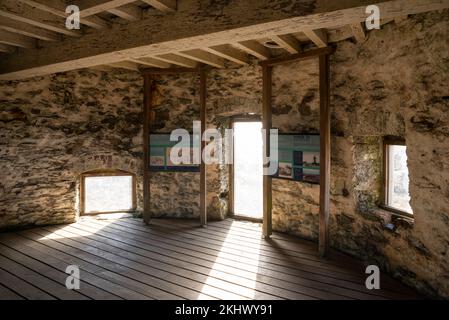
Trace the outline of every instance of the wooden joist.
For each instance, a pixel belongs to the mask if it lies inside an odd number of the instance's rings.
[[[123,6],[107,10],[108,12],[113,14],[123,19],[131,21],[136,21],[141,19],[142,17],[142,11],[139,7],[132,5],[126,5],[128,6]]]
[[[29,37],[27,37],[23,35],[14,33],[4,30],[0,30],[0,43],[25,48],[32,48],[36,46],[36,40]]]
[[[18,1],[28,5],[31,7],[47,12],[59,17],[65,18],[69,15],[66,12],[67,3],[63,0],[18,0]],[[97,16],[92,16],[81,19],[80,23],[87,26],[97,29],[105,28],[109,26],[108,22],[102,19]]]
[[[155,56],[154,58],[161,61],[173,64],[187,68],[195,68],[198,66],[198,62],[195,61],[191,59],[187,58],[174,54],[167,54],[163,55]]]
[[[39,10],[35,10],[30,6],[10,0],[2,0],[0,3],[0,18],[6,17],[7,18],[48,30],[63,34],[67,36],[79,37],[83,34],[76,30],[70,30],[65,27],[65,20],[58,17],[50,13]]]
[[[305,30],[304,33],[312,42],[316,45],[321,48],[326,47],[328,44],[328,39],[327,34],[325,29],[318,29],[316,30]]]
[[[247,40],[249,41],[245,41],[232,43],[233,46],[247,52],[248,53],[252,55],[261,60],[265,60],[270,58],[270,53],[268,49],[258,42],[253,40]]]
[[[241,51],[227,45],[218,45],[220,46],[206,47],[202,49],[208,52],[223,58],[241,65],[247,65],[249,62],[248,56]]]
[[[81,11],[80,16],[84,18],[106,11],[112,10],[117,8],[123,6],[130,4],[136,0],[81,0],[77,2]]]
[[[283,48],[290,53],[293,54],[299,53],[301,51],[299,42],[296,38],[291,35],[275,35],[271,37],[273,41],[277,43],[279,46]]]
[[[179,52],[177,54],[186,58],[187,58],[206,64],[219,68],[224,68],[224,60],[208,52],[198,49],[195,49],[191,50]]]
[[[61,36],[57,33],[36,27],[26,24],[20,22],[6,17],[0,17],[0,29],[30,37],[46,41],[56,41],[61,40]]]
[[[363,43],[366,39],[366,34],[362,23],[356,23],[350,25],[353,35],[357,41],[358,42]]]
[[[373,4],[373,1],[363,0],[352,0],[328,3],[302,15],[294,10],[274,10],[269,6],[270,0],[236,2],[229,6],[221,19],[194,19],[197,15],[206,14],[205,9],[194,5],[195,0],[184,0],[182,9],[168,19],[163,15],[151,16],[151,23],[144,19],[130,23],[126,28],[118,28],[111,30],[100,29],[67,43],[58,42],[50,47],[29,50],[5,57],[0,62],[0,79],[18,79],[89,67],[101,64],[109,64],[136,57],[165,55],[171,53],[182,52],[225,44],[232,44],[261,38],[261,36],[270,37],[281,34],[293,34],[307,30],[328,29],[365,21],[366,17],[365,9],[367,4]],[[391,0],[378,3],[383,19],[393,19],[399,16],[449,8],[449,0]],[[0,5],[0,9],[4,2],[11,0],[3,0]],[[42,57],[36,60],[36,56]]]
[[[176,11],[177,5],[177,1],[175,0],[141,0],[144,2],[163,12],[172,12]]]
[[[172,65],[171,64],[166,62],[151,58],[145,57],[146,58],[133,59],[129,59],[129,61],[140,64],[152,67],[164,68],[168,68]]]
[[[123,62],[112,63],[114,64],[109,64],[111,67],[124,69],[132,71],[139,71],[139,68],[137,64],[133,62],[127,61],[121,61]]]

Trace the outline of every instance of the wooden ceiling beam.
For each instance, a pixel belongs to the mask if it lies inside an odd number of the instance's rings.
[[[133,62],[127,61],[121,61],[123,62],[118,62],[110,64],[107,65],[110,66],[114,68],[119,68],[128,70],[135,71],[139,72],[139,68],[137,64]]]
[[[50,13],[34,9],[30,6],[22,3],[18,3],[12,0],[0,0],[0,17],[8,18],[19,22],[28,24],[48,30],[66,35],[66,36],[79,37],[83,34],[76,30],[70,30],[65,27],[65,20],[57,17]]]
[[[130,59],[130,61],[140,64],[152,67],[163,68],[167,68],[171,67],[171,64],[166,62],[155,59],[154,58],[144,57],[145,58],[134,59]]]
[[[0,20],[0,29],[30,37],[46,41],[57,41],[62,40],[61,36],[57,33],[40,28],[25,24],[9,18],[3,17]]]
[[[176,11],[177,7],[177,1],[175,0],[142,0],[142,1],[163,12],[172,12]]]
[[[0,43],[25,48],[32,48],[36,47],[36,40],[34,39],[20,34],[16,34],[8,31],[2,30],[0,30]]]
[[[167,54],[163,55],[159,55],[154,57],[155,58],[162,61],[187,68],[195,68],[199,65],[198,64],[197,62],[191,59],[181,56],[174,54]]]
[[[270,58],[270,53],[268,49],[258,42],[254,40],[247,40],[249,41],[244,41],[240,42],[232,43],[232,45],[239,49],[240,49],[252,55],[261,60],[265,60]]]
[[[270,38],[275,42],[281,47],[290,53],[293,54],[299,53],[301,51],[299,42],[296,38],[291,35],[275,35]]]
[[[112,9],[107,10],[108,12],[113,14],[123,19],[131,21],[136,21],[141,19],[142,17],[142,11],[139,7],[132,5],[126,5],[128,6],[124,6]]]
[[[214,67],[220,68],[224,68],[224,61],[222,58],[200,49],[195,49],[186,51],[178,52],[177,53],[178,55],[197,61],[201,63],[207,64]]]
[[[449,0],[366,0],[324,1],[323,5],[309,10],[273,10],[270,0],[246,1],[236,1],[227,6],[219,19],[198,19],[198,16],[206,16],[210,13],[206,7],[196,5],[198,0],[183,0],[178,11],[168,19],[165,15],[152,15],[150,18],[128,23],[126,27],[116,26],[111,29],[102,29],[91,32],[78,39],[57,42],[50,46],[18,52],[13,55],[4,56],[0,61],[0,80],[18,79],[84,68],[101,64],[115,63],[134,57],[155,56],[230,43],[240,42],[283,34],[292,34],[312,29],[331,29],[336,27],[365,21],[367,16],[365,10],[367,4],[377,4],[382,14],[383,19],[393,19],[399,16],[441,10],[449,8]],[[11,0],[1,0],[0,7],[6,2]]]
[[[59,17],[65,18],[69,15],[65,12],[66,10],[67,4],[65,0],[18,0],[16,1],[21,2],[30,6],[38,9],[52,14]],[[92,16],[81,19],[80,23],[87,26],[97,29],[105,28],[109,26],[108,22],[96,16]]]
[[[132,3],[137,0],[78,0],[78,5],[81,11],[80,16],[84,18],[106,11],[112,10]]]
[[[314,30],[307,30],[303,32],[315,45],[321,48],[326,47],[328,44],[328,38],[327,33],[325,29],[318,29]]]
[[[229,46],[230,45],[217,45],[219,46],[207,47],[201,48],[204,50],[208,52],[223,58],[241,65],[246,65],[249,63],[249,59],[247,55],[241,51]]]
[[[366,34],[362,23],[354,23],[356,24],[351,24],[350,27],[355,38],[357,42],[362,43],[366,40]]]

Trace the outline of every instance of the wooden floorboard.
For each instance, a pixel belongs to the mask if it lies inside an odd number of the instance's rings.
[[[382,274],[381,281],[382,290],[367,290],[364,285],[366,275],[362,265],[348,256],[334,252],[330,258],[319,257],[316,244],[287,235],[275,233],[269,241],[261,239],[261,224],[229,219],[218,222],[210,222],[206,228],[200,228],[197,221],[154,219],[146,226],[141,219],[101,219],[93,217],[84,217],[77,223],[69,225],[40,227],[24,231],[0,234],[0,299],[14,300],[27,299],[93,299],[97,300],[120,299],[290,299],[296,300],[335,299],[413,299],[417,297],[410,289]],[[68,290],[65,286],[67,265],[79,266],[81,274],[81,285],[79,290]]]

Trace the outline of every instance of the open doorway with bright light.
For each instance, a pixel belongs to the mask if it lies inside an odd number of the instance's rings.
[[[244,119],[235,121],[233,125],[234,133],[234,141],[233,145],[234,151],[234,160],[232,174],[232,188],[233,192],[232,199],[233,215],[239,217],[245,217],[255,219],[263,219],[263,147],[262,124],[260,120],[252,120]]]

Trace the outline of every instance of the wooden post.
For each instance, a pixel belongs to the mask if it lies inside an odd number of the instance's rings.
[[[262,65],[263,81],[263,106],[262,115],[263,129],[265,130],[264,155],[269,157],[270,153],[270,131],[272,124],[271,102],[272,96],[272,67],[267,65]],[[272,177],[264,174],[263,179],[263,234],[264,238],[269,238],[272,233]],[[264,167],[269,168],[269,163],[264,165]]]
[[[143,117],[143,146],[144,172],[143,191],[144,195],[143,212],[143,220],[147,225],[150,221],[150,182],[149,159],[149,151],[150,137],[152,117],[152,77],[149,75],[144,75],[144,94]]]
[[[330,199],[330,167],[331,163],[330,154],[331,151],[330,142],[331,133],[330,128],[330,71],[329,54],[319,56],[320,97],[320,202],[319,225],[319,253],[323,256],[327,253],[329,246],[329,221]]]
[[[207,77],[206,70],[203,66],[200,70],[200,116],[201,124],[200,161],[201,161],[200,168],[200,223],[204,228],[207,224],[207,208],[206,201],[207,197],[206,178],[206,165],[203,160],[202,157],[206,144],[202,138],[206,129],[206,98],[207,92],[206,93],[207,86],[206,88]]]

